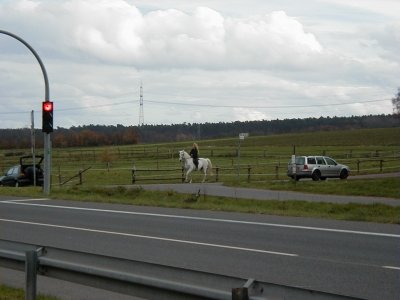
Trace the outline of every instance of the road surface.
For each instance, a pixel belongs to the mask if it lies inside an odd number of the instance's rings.
[[[368,299],[397,299],[400,294],[400,225],[351,222],[245,214],[131,206],[39,199],[25,199],[1,196],[0,201],[0,238],[15,241],[87,252],[168,265],[241,277],[341,294]],[[86,293],[84,299],[91,299]],[[92,292],[93,299],[98,298]],[[5,278],[4,271],[0,278]]]

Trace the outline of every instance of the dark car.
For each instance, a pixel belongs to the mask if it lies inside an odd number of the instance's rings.
[[[34,185],[34,172],[36,169],[36,185],[43,185],[43,171],[40,164],[43,160],[43,156],[36,156],[35,167],[33,165],[32,156],[24,156],[20,158],[20,164],[12,167],[5,173],[5,175],[0,177],[0,185],[7,186],[16,186],[14,187],[23,186]]]
[[[289,161],[287,175],[292,178],[298,180],[302,178],[311,178],[315,181],[321,180],[325,180],[327,178],[336,178],[345,179],[349,176],[350,172],[350,168],[345,165],[337,163],[334,159],[326,156],[295,156],[295,164]]]

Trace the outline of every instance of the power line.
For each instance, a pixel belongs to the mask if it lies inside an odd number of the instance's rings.
[[[57,109],[55,106],[54,112],[55,111],[59,112],[62,111],[66,111],[83,110],[95,108],[106,107],[114,106],[118,105],[129,104],[133,104],[137,102],[138,102],[138,100],[134,101],[131,100],[131,101],[120,102],[104,104],[93,105],[80,107],[66,108]],[[0,115],[15,114],[25,114],[31,112],[29,111],[21,111],[19,112],[0,112]]]
[[[342,106],[356,104],[361,104],[387,101],[392,99],[386,98],[388,99],[379,99],[362,101],[346,102],[342,102],[326,104],[299,105],[289,105],[267,106],[256,106],[234,105],[224,105],[206,104],[192,103],[176,102],[166,101],[146,100],[147,103],[157,104],[164,105],[177,105],[184,106],[201,107],[224,108],[240,108],[263,109],[269,109],[292,108],[306,108],[321,107],[338,106]],[[139,100],[102,104],[85,106],[81,107],[65,108],[57,109],[55,106],[55,111],[65,111],[84,110],[88,109],[113,106],[127,104],[133,104],[139,102]],[[30,111],[22,111],[20,112],[0,112],[0,115],[15,114],[23,114],[30,113]]]
[[[254,106],[232,105],[224,105],[204,104],[188,103],[176,102],[158,101],[150,100],[146,100],[146,102],[165,105],[175,105],[192,106],[203,107],[226,108],[246,108],[261,109],[284,108],[308,108],[317,107],[338,106],[356,104],[370,103],[375,102],[381,102],[390,100],[392,99],[378,99],[376,100],[361,101],[351,102],[336,103],[326,104],[300,105],[290,105],[268,106]]]

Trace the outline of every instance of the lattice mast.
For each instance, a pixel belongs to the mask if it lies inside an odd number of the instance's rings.
[[[145,125],[144,124],[144,118],[143,101],[143,89],[142,84],[141,82],[140,89],[140,104],[139,121],[139,126]]]

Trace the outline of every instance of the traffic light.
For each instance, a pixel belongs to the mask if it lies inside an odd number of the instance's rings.
[[[53,102],[49,101],[44,101],[46,102],[42,102],[42,132],[49,133],[53,132]]]

